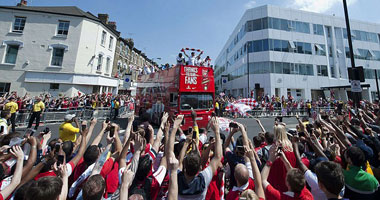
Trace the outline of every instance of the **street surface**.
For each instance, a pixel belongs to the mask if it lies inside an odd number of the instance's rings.
[[[260,128],[254,119],[250,118],[240,118],[242,119],[238,119],[234,120],[236,121],[243,124],[247,126],[248,132],[248,137],[251,139],[258,134],[261,130]],[[266,131],[273,132],[274,118],[262,118],[260,119],[262,123],[262,124],[266,130]],[[59,136],[59,128],[60,124],[48,124],[47,127],[49,127],[52,132],[52,136],[51,139],[60,137]],[[287,124],[287,128],[290,129],[295,129],[297,122],[297,120],[293,117],[289,117],[291,118],[283,118],[283,122]],[[98,121],[96,125],[92,136],[90,142],[94,139],[101,129],[102,123],[102,121]],[[121,130],[125,130],[127,123],[127,119],[119,119],[115,121],[116,123],[120,124],[121,128]],[[46,126],[42,125],[41,125],[38,130],[40,132],[44,130]],[[21,128],[16,130],[21,133],[24,133],[25,129],[26,128]],[[102,144],[105,145],[105,136],[102,140]],[[238,133],[234,136],[236,137],[240,135],[240,133]],[[229,134],[224,132],[226,136]],[[214,133],[208,133],[212,135]]]

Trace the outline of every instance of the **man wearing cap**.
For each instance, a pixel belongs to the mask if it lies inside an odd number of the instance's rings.
[[[79,123],[77,117],[76,119],[74,114],[67,114],[66,116],[65,114],[64,121],[65,121],[59,128],[59,138],[64,141],[63,142],[67,141],[76,142],[76,134],[79,133],[80,129],[79,128]],[[75,122],[76,127],[75,128],[72,124],[72,122]]]
[[[43,103],[41,98],[37,96],[36,101],[33,106],[32,112],[32,116],[30,118],[29,123],[27,129],[31,128],[34,121],[36,119],[35,131],[36,130],[37,130],[39,126],[40,120],[41,115],[45,108],[45,104]]]
[[[12,132],[15,132],[15,125],[16,113],[18,109],[18,105],[15,101],[17,100],[13,97],[11,97],[9,102],[5,104],[4,110],[9,110],[11,115],[10,121],[12,125]]]

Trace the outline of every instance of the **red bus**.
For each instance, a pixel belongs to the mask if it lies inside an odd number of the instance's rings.
[[[145,112],[149,113],[151,122],[159,124],[163,112],[168,112],[170,116],[175,116],[180,114],[184,115],[184,123],[182,127],[183,130],[187,130],[193,123],[191,117],[191,109],[195,110],[197,114],[197,123],[200,128],[205,128],[214,110],[215,96],[214,73],[213,69],[209,67],[192,66],[186,65],[184,66],[178,66],[168,69],[145,75],[139,75],[137,79],[136,98],[136,110],[140,114]]]

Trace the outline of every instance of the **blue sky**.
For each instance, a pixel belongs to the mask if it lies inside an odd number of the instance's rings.
[[[174,63],[176,55],[182,47],[198,48],[204,50],[206,55],[210,55],[213,60],[215,60],[226,41],[247,8],[268,4],[278,5],[282,6],[328,14],[336,14],[336,16],[343,16],[342,0],[28,0],[28,6],[77,6],[85,11],[89,11],[96,15],[98,13],[109,13],[111,21],[116,21],[118,29],[123,37],[134,39],[136,47],[146,53],[149,58],[163,58],[157,63]],[[380,0],[359,0],[348,0],[349,5],[350,18],[380,23],[380,16],[377,9],[380,7]],[[20,0],[0,0],[0,5],[16,5]]]

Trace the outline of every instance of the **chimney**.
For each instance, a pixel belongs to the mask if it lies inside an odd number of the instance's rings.
[[[108,22],[109,27],[110,27],[115,30],[117,30],[116,22],[112,21]]]
[[[99,20],[105,24],[108,24],[109,17],[108,14],[98,14],[98,16]]]
[[[25,0],[20,0],[20,3],[17,4],[17,6],[27,6],[27,1]]]

